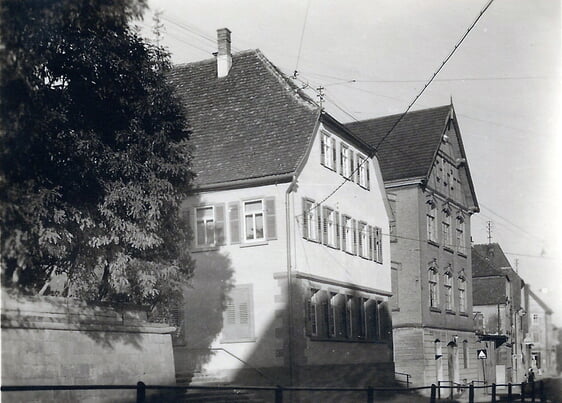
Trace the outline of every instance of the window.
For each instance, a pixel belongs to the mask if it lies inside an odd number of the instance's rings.
[[[253,316],[253,296],[252,285],[240,285],[233,288],[229,293],[226,310],[223,315],[223,324],[222,341],[227,342],[248,341],[254,339]]]
[[[378,306],[378,301],[371,299],[366,299],[364,303],[365,319],[366,340],[378,340],[380,336],[380,328]]]
[[[427,236],[428,240],[434,242],[438,242],[437,236],[436,219],[436,211],[435,204],[431,201],[427,203]]]
[[[446,272],[444,276],[444,280],[445,302],[445,309],[450,311],[454,310],[453,295],[453,278],[450,272]]]
[[[318,289],[311,289],[311,295],[307,302],[307,316],[309,327],[309,331],[311,336],[316,336],[319,334],[318,317],[319,297],[320,297]]]
[[[458,280],[459,298],[459,308],[460,312],[466,312],[466,280],[464,277],[460,276]]]
[[[336,163],[336,155],[335,142],[334,138],[325,133],[322,133],[321,140],[321,164],[335,171]]]
[[[348,179],[353,180],[352,175],[353,177],[353,154],[351,150],[348,146],[341,142],[340,151],[340,171],[341,175]]]
[[[540,315],[536,313],[533,313],[532,316],[532,324],[534,325],[538,324],[540,319]]]
[[[328,337],[336,337],[336,331],[337,303],[336,299],[337,293],[330,293],[329,305],[327,321],[328,325]]]
[[[333,210],[327,207],[323,207],[323,242],[324,244],[332,247],[339,248],[339,227],[338,223],[339,219],[339,214]]]
[[[214,209],[212,205],[207,207],[202,207],[196,208],[196,246],[213,246],[215,243],[215,226]]]
[[[353,225],[353,220],[349,217],[343,214],[342,219],[342,249],[346,252],[353,253],[353,234],[354,230]]]
[[[374,227],[373,229],[374,247],[373,256],[373,260],[378,263],[383,263],[382,244],[382,229],[378,227]]]
[[[265,240],[263,200],[256,200],[254,201],[250,201],[244,202],[244,232],[246,241],[254,241]]]
[[[469,355],[468,342],[469,341],[465,340],[463,342],[463,366],[465,369],[469,368]]]
[[[429,294],[430,303],[430,307],[437,308],[439,304],[438,283],[438,274],[435,268],[431,267],[428,271]]]
[[[366,223],[360,222],[358,227],[359,233],[359,252],[360,256],[365,258],[369,258],[369,249],[370,227],[368,227]]]
[[[320,227],[321,225],[318,212],[319,208],[313,200],[303,199],[303,238],[314,241],[320,241]]]
[[[464,219],[462,215],[463,214],[457,215],[456,220],[456,241],[457,251],[461,253],[466,254],[467,252],[465,249],[466,244],[465,246],[464,223]]]
[[[448,210],[444,210],[444,215],[442,223],[442,241],[444,246],[447,247],[451,248],[453,245],[452,241],[451,224],[451,218],[450,214]]]
[[[369,161],[363,156],[358,155],[357,158],[358,184],[363,187],[367,189],[369,188]]]

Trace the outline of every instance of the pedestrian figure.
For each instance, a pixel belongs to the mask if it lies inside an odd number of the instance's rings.
[[[533,383],[535,379],[535,375],[533,369],[531,368],[530,367],[528,377],[528,381],[529,383]]]

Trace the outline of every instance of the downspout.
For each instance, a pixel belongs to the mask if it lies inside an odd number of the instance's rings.
[[[286,191],[285,197],[286,219],[286,243],[287,265],[286,269],[287,271],[287,303],[288,325],[288,350],[289,358],[288,362],[289,370],[289,385],[294,386],[294,363],[293,350],[294,352],[293,341],[294,337],[293,330],[293,300],[292,295],[293,291],[292,280],[292,264],[291,243],[292,223],[292,219],[290,199],[290,195],[293,191],[296,184],[297,176],[293,174],[293,178]]]

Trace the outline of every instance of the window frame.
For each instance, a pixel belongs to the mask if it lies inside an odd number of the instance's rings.
[[[353,180],[353,151],[346,143],[340,142],[340,173],[345,179],[349,180]]]
[[[336,171],[336,160],[335,156],[336,150],[336,142],[334,136],[326,132],[321,132],[321,164],[332,171]]]
[[[307,198],[303,198],[303,218],[305,222],[302,224],[306,226],[303,232],[303,237],[308,240],[316,242],[319,242],[321,238],[320,234],[321,232],[319,226],[319,219],[320,215],[318,209],[319,211],[320,206],[317,206],[314,200]]]
[[[444,273],[444,287],[445,305],[445,309],[448,311],[454,311],[454,307],[453,286],[453,277],[452,272],[448,271]]]
[[[201,248],[214,247],[217,245],[216,226],[216,214],[214,205],[206,205],[204,206],[200,206],[194,207],[195,232],[195,248]],[[207,242],[207,232],[208,230],[207,225],[207,221],[204,221],[204,226],[205,242],[201,244],[199,242],[199,220],[197,214],[199,210],[205,210],[207,209],[211,209],[212,215],[212,228],[211,230],[213,238],[213,242]]]
[[[369,190],[369,179],[370,181],[369,174],[369,161],[367,157],[359,153],[358,152],[356,156],[357,162],[357,183],[363,188]]]
[[[452,239],[451,222],[451,216],[450,211],[443,209],[442,228],[442,243],[444,247],[449,249],[453,249],[454,247]]]
[[[427,232],[426,230],[427,240],[430,242],[439,243],[437,231],[437,213],[436,204],[432,201],[427,201],[426,217],[427,227],[426,226]]]
[[[243,243],[249,243],[264,242],[267,240],[266,227],[266,216],[265,199],[261,198],[256,199],[246,200],[242,201],[243,232],[242,230],[243,238]],[[247,213],[246,208],[247,204],[256,202],[261,202],[262,233],[262,237],[257,238],[256,221],[256,212],[252,213]],[[250,214],[253,218],[253,223],[254,227],[253,230],[254,236],[251,240],[247,238],[247,218]]]
[[[369,251],[370,243],[370,226],[366,222],[360,221],[358,223],[358,255],[366,259],[370,259],[370,249]]]
[[[459,310],[462,314],[467,312],[466,289],[466,281],[465,277],[459,275],[458,279],[459,301]]]
[[[428,270],[428,280],[429,302],[430,308],[439,308],[439,277],[437,269],[434,267],[430,267]]]

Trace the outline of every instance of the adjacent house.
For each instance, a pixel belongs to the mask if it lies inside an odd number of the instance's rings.
[[[480,347],[474,334],[472,303],[472,271],[470,247],[470,219],[479,209],[453,104],[408,113],[400,122],[401,114],[349,124],[345,126],[371,146],[376,148],[391,209],[392,297],[391,301],[394,339],[394,356],[396,371],[411,374],[414,385],[430,385],[439,381],[454,384],[477,379],[477,351]]]
[[[392,327],[388,300],[391,295],[391,269],[389,230],[389,208],[379,166],[372,147],[320,108],[257,49],[231,54],[230,31],[222,28],[218,33],[218,55],[212,59],[176,66],[169,77],[185,105],[187,115],[193,129],[192,140],[194,147],[193,169],[197,174],[193,196],[185,201],[183,211],[190,221],[194,235],[192,253],[197,268],[190,288],[185,291],[186,302],[181,308],[182,329],[176,340],[175,355],[177,374],[196,381],[283,385],[381,385],[394,376],[392,349]]]
[[[473,289],[473,308],[476,320],[476,332],[487,351],[487,358],[484,363],[485,372],[484,377],[488,383],[506,384],[523,382],[528,369],[523,355],[525,348],[524,341],[526,330],[526,312],[524,306],[524,291],[525,283],[513,269],[499,244],[495,243],[474,245],[472,249]]]

